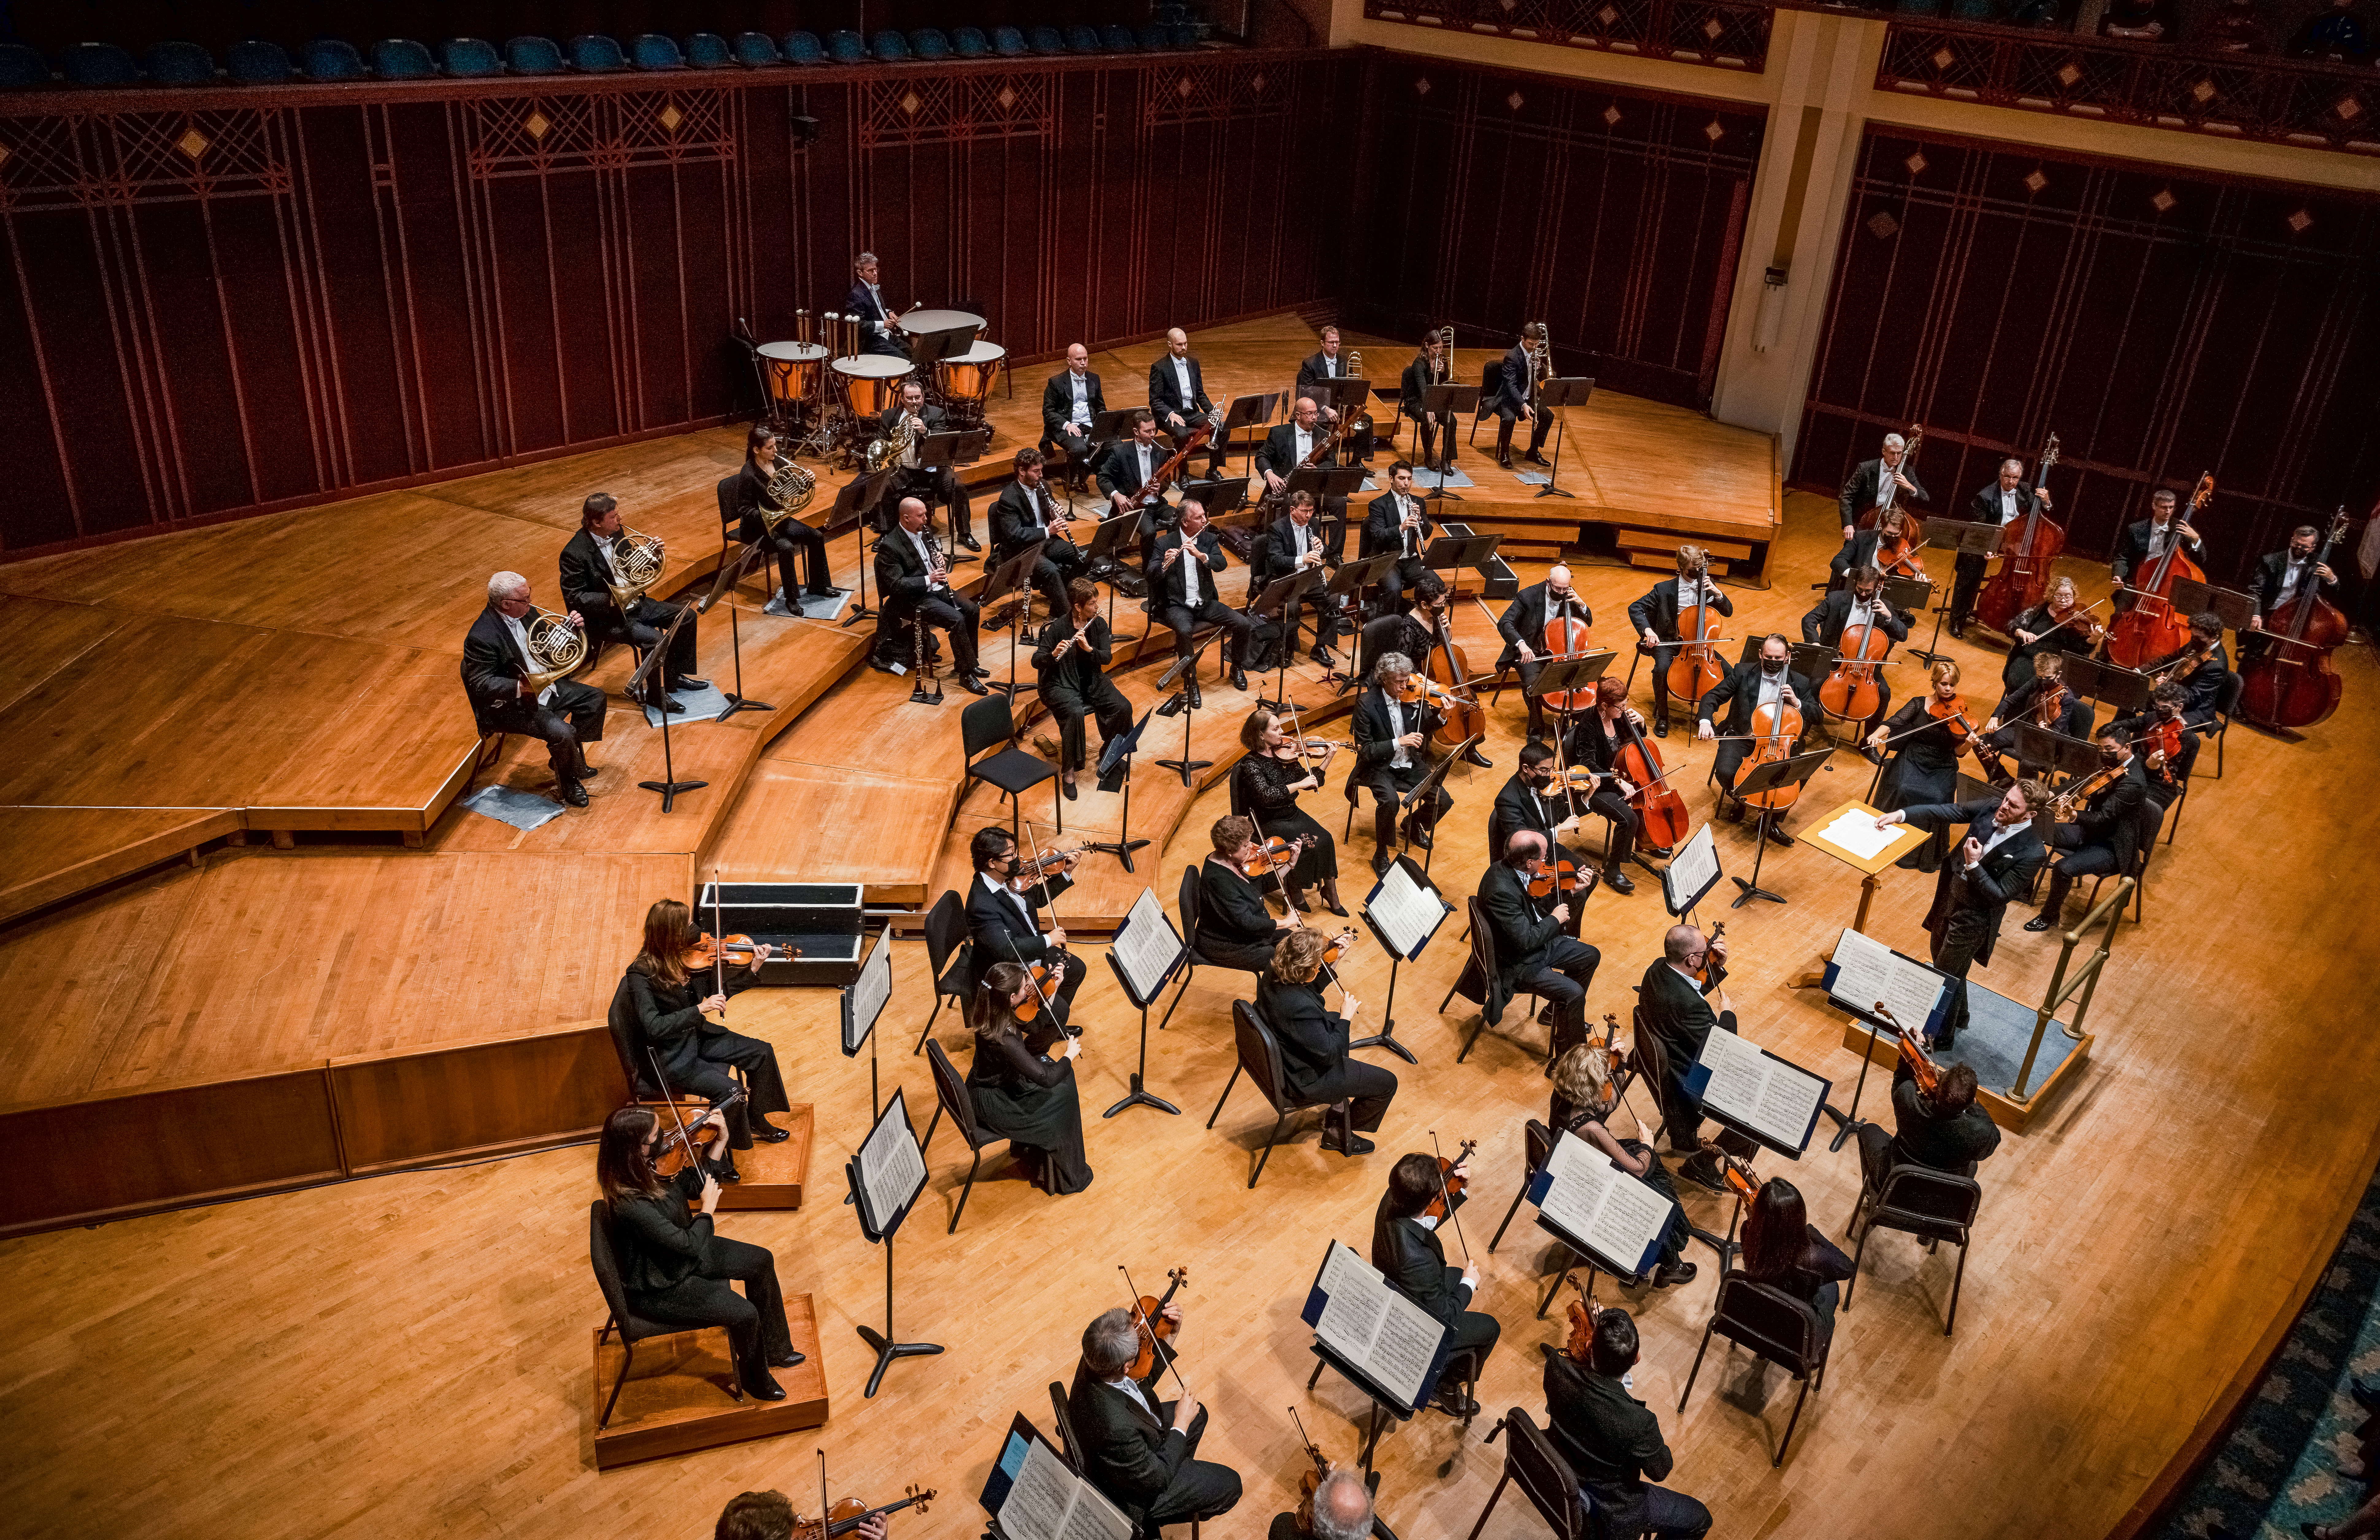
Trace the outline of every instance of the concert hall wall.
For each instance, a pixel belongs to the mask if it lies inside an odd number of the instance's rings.
[[[1764,124],[1760,109],[1455,65],[1398,54],[1376,54],[1366,97],[1373,105],[1364,197],[1342,312],[1357,324],[1412,340],[1431,323],[1455,323],[1461,346],[1505,346],[1527,321],[1548,321],[1561,372],[1595,376],[1602,386],[1702,409],[1709,406]]]
[[[1861,150],[1838,270],[1791,475],[1796,484],[1832,492],[1887,430],[1925,425],[1920,470],[1937,512],[1959,513],[2010,453],[2032,462],[2053,430],[2062,443],[2053,488],[2073,552],[2105,557],[2123,522],[2142,518],[2155,486],[2189,488],[2203,470],[2214,473],[2219,491],[2203,526],[2214,580],[2236,583],[2297,524],[2320,524],[2340,503],[2360,518],[2380,491],[2380,391],[2370,361],[2380,355],[2380,202],[2277,185],[2168,175],[2146,164],[2060,158],[2014,147],[1871,130]],[[2343,552],[2334,562],[2352,589],[2360,586]]]
[[[792,336],[795,308],[840,309],[859,248],[881,253],[892,303],[978,301],[1012,357],[1052,357],[1072,340],[1116,341],[1318,301],[1338,292],[1345,191],[1280,169],[1318,164],[1363,74],[1352,53],[1238,51],[1184,58],[1014,61],[929,70],[825,69],[695,77],[586,78],[26,97],[1,100],[0,441],[10,444],[13,494],[0,508],[0,555],[309,502],[718,419],[753,409],[758,387],[729,328],[743,315],[763,339]],[[816,141],[800,142],[795,117],[817,119]]]

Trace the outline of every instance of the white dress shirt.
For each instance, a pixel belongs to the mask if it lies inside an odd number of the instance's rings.
[[[1183,601],[1186,607],[1196,611],[1203,603],[1200,577],[1203,564],[1198,547],[1189,535],[1184,534],[1175,564],[1182,580]]]
[[[1185,357],[1170,359],[1178,382],[1178,387],[1184,412],[1195,409],[1195,398],[1191,382],[1188,362]]]
[[[540,667],[530,655],[526,629],[520,619],[499,611],[499,614],[508,630],[520,656],[525,669],[531,673],[540,672]],[[550,683],[535,697],[540,704],[545,704],[554,695],[556,686]]]
[[[1074,399],[1069,420],[1073,425],[1087,427],[1092,420],[1087,400],[1087,373],[1078,374],[1070,369],[1066,371]]]
[[[2019,515],[2019,494],[2016,491],[2003,489],[1998,491],[1999,514],[1998,522],[2004,526]]]
[[[1406,723],[1404,709],[1399,701],[1383,691],[1383,698],[1392,729],[1391,738],[1397,742],[1390,768],[1400,770],[1412,768],[1407,748],[1401,740],[1412,730]]]

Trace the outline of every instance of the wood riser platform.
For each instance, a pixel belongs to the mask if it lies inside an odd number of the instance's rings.
[[[771,1372],[786,1394],[782,1401],[767,1402],[729,1395],[735,1378],[726,1331],[714,1328],[647,1339],[635,1346],[633,1371],[623,1385],[610,1421],[592,1435],[596,1466],[601,1470],[821,1426],[828,1420],[829,1403],[820,1345],[811,1295],[787,1293],[783,1302],[793,1347],[807,1356],[801,1364]],[[591,1413],[601,1413],[627,1351],[614,1336],[606,1341],[600,1328],[594,1334]]]

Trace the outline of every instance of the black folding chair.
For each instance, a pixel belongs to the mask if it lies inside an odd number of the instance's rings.
[[[700,1323],[676,1322],[638,1315],[629,1305],[612,1239],[608,1200],[597,1199],[590,1205],[589,1222],[590,1262],[609,1313],[598,1344],[617,1329],[625,1351],[624,1360],[599,1419],[598,1432],[606,1426],[633,1364],[635,1342],[658,1336],[704,1329]],[[731,1376],[728,1391],[731,1401],[743,1401],[741,1386]]]
[[[1021,794],[1045,781],[1055,782],[1061,771],[1050,761],[1014,747],[1014,731],[1012,702],[1003,695],[996,694],[970,703],[962,713],[964,778],[960,794],[953,806],[950,825],[954,828],[957,814],[974,782],[979,780],[994,785],[1012,804],[1012,839],[1021,839]],[[1062,804],[1053,784],[1053,799],[1058,829],[1062,831]],[[998,752],[979,760],[977,756],[997,745],[1007,745]]]
[[[1545,1123],[1532,1117],[1524,1124],[1526,1170],[1511,1206],[1491,1240],[1488,1251],[1493,1254],[1524,1198],[1529,1185],[1547,1160],[1556,1141],[1554,1132]]]
[[[1484,1441],[1492,1444],[1500,1434],[1511,1431],[1501,1473],[1467,1540],[1476,1540],[1507,1485],[1515,1482],[1554,1533],[1565,1540],[1614,1540],[1608,1516],[1583,1487],[1572,1467],[1523,1408],[1515,1407],[1507,1412],[1489,1431]]]
[[[1199,952],[1196,938],[1202,902],[1199,881],[1199,865],[1194,864],[1184,868],[1177,891],[1177,909],[1187,948],[1180,983],[1175,996],[1160,1023],[1160,1029],[1163,1030],[1186,990],[1196,966],[1202,964],[1218,967],[1230,966],[1205,956]],[[1261,970],[1240,970],[1250,972],[1252,979],[1261,979]]]
[[[1294,1111],[1327,1107],[1328,1102],[1299,1100],[1287,1089],[1282,1058],[1278,1040],[1249,1002],[1235,1000],[1232,1008],[1236,1057],[1235,1068],[1206,1126],[1211,1130],[1239,1077],[1245,1072],[1276,1112],[1276,1122],[1264,1140],[1247,1184],[1253,1189],[1289,1116]]]
[[[1475,895],[1466,900],[1468,913],[1470,954],[1468,964],[1442,1000],[1439,1010],[1443,1015],[1454,996],[1467,983],[1475,983],[1478,992],[1475,996],[1464,989],[1465,998],[1480,1000],[1482,1007],[1478,1021],[1458,1054],[1458,1063],[1464,1060],[1488,1025],[1485,1000],[1498,969],[1492,927],[1488,922],[1485,908]],[[1524,996],[1534,1006],[1542,999],[1533,988]],[[1548,1072],[1552,1061],[1551,1041],[1549,1037],[1547,1063]],[[1526,1013],[1531,1020],[1537,1013],[1535,1008]]]
[[[2217,753],[2216,780],[2223,777],[2223,749],[2226,737],[2243,688],[2244,682],[2241,675],[2235,671],[2228,673],[2218,696],[2216,710],[2216,725],[2206,735],[2215,738]]]
[[[964,906],[957,891],[945,891],[927,916],[924,929],[935,994],[934,1007],[922,1029],[913,1055],[922,1050],[946,998],[957,998],[964,1019],[972,992],[972,948]]]
[[[978,1173],[984,1147],[1001,1137],[985,1132],[977,1122],[965,1080],[956,1070],[938,1042],[928,1041],[927,1049],[939,1105],[919,1146],[921,1155],[929,1146],[942,1116],[947,1113],[968,1146],[973,1158],[963,1190],[946,1233],[954,1232]]]
[[[1853,1274],[1845,1286],[1841,1307],[1847,1314],[1870,1232],[1879,1227],[1917,1236],[1932,1245],[1948,1240],[1959,1247],[1959,1259],[1943,1334],[1952,1335],[1973,1223],[1980,1207],[1981,1188],[1971,1177],[1907,1163],[1892,1163],[1887,1155],[1888,1168],[1881,1172],[1871,1170],[1864,1158],[1862,1193],[1852,1219],[1859,1231]]]
[[[1715,1308],[1678,1407],[1682,1415],[1714,1331],[1787,1370],[1802,1386],[1772,1465],[1780,1466],[1805,1400],[1814,1388],[1822,1388],[1830,1343],[1811,1306],[1774,1287],[1755,1282],[1740,1270],[1723,1275]]]

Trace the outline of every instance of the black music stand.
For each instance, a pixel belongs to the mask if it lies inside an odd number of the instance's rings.
[[[2064,655],[2064,679],[2068,685],[2083,697],[2113,707],[2118,716],[2137,713],[2144,708],[2152,687],[2149,675],[2107,661],[2074,652]]]
[[[1441,532],[1425,550],[1423,556],[1425,565],[1434,570],[1450,573],[1459,568],[1482,566],[1494,558],[1503,537],[1500,533],[1485,535],[1472,534],[1451,535]],[[1458,583],[1450,582],[1449,590],[1460,598],[1461,592]]]
[[[2022,767],[2026,764],[2046,767],[2077,780],[2101,768],[2096,742],[2078,740],[2028,720],[2017,723],[2014,750]]]
[[[690,603],[679,606],[674,620],[647,653],[626,685],[632,699],[654,693],[651,682],[656,675],[666,675],[661,666],[679,628],[697,612],[698,606]],[[665,687],[659,692],[664,703],[660,709],[662,734],[664,749],[664,777],[660,781],[639,782],[640,787],[661,794],[662,813],[672,812],[675,795],[708,786],[707,780],[680,781],[674,777],[670,737],[670,712],[666,705],[667,694]]]
[[[1583,691],[1591,694],[1616,657],[1616,653],[1607,649],[1590,651],[1574,659],[1549,660],[1543,663],[1536,680],[1524,686],[1524,697],[1535,698]],[[1566,733],[1570,708],[1555,706],[1552,709]]]
[[[1739,779],[1734,794],[1740,802],[1749,795],[1787,786],[1803,788],[1837,750],[1829,746],[1755,767]],[[1757,897],[1781,903],[1788,902],[1783,896],[1759,887],[1758,880],[1772,822],[1783,816],[1780,808],[1760,808],[1755,830],[1757,845],[1755,867],[1751,879],[1730,878],[1742,891],[1730,907],[1742,908]]]
[[[869,527],[866,516],[877,507],[894,473],[889,470],[856,477],[838,491],[835,503],[821,528],[822,538],[831,539],[847,527]],[[860,540],[859,577],[856,604],[839,624],[846,628],[863,619],[873,618],[880,612],[867,601],[867,582],[870,564],[867,554],[868,543],[864,537]]]
[[[2187,615],[2211,611],[2221,616],[2226,628],[2239,635],[2252,635],[2251,624],[2260,612],[2255,598],[2245,593],[2215,586],[2201,581],[2176,576],[2170,586],[2170,596],[2177,612]]]
[[[975,322],[937,332],[905,333],[911,361],[920,373],[917,376],[921,383],[928,378],[923,372],[935,364],[965,353],[971,348],[978,328]]]
[[[855,1158],[845,1164],[845,1173],[865,1240],[884,1244],[886,1325],[881,1333],[864,1324],[856,1328],[865,1342],[876,1352],[876,1362],[864,1393],[872,1399],[892,1362],[896,1358],[939,1354],[945,1351],[940,1344],[898,1342],[893,1337],[893,1239],[927,1184],[927,1172],[906,1110],[903,1090],[897,1085],[893,1096],[886,1104]],[[880,1213],[862,1176],[863,1163],[873,1164],[889,1163],[906,1174],[910,1183],[905,1197],[893,1191],[884,1195],[894,1200],[890,1213]]]
[[[1366,467],[1360,465],[1294,467],[1286,479],[1281,491],[1277,497],[1269,493],[1261,506],[1277,509],[1277,516],[1286,516],[1287,499],[1294,492],[1305,491],[1314,499],[1317,522],[1342,519],[1343,515],[1328,512],[1334,498],[1343,507],[1362,488],[1369,474]]]
[[[1481,391],[1479,385],[1451,383],[1426,386],[1421,394],[1419,410],[1437,415],[1441,420],[1441,432],[1444,421],[1459,413],[1477,413]],[[1428,501],[1464,501],[1460,495],[1447,490],[1445,486],[1446,473],[1441,469],[1437,483],[1426,496]],[[1445,464],[1451,466],[1452,456],[1450,452]],[[1445,434],[1445,441],[1451,442],[1451,434]]]
[[[1098,767],[1101,790],[1108,790],[1108,782],[1120,777],[1123,801],[1118,839],[1113,842],[1086,842],[1084,849],[1115,855],[1125,871],[1135,871],[1131,853],[1151,843],[1147,840],[1134,840],[1129,833],[1132,757],[1156,711],[1146,712],[1128,732],[1103,745]]]
[[[1954,556],[1978,555],[1987,560],[2000,552],[2005,526],[1928,517],[1925,522],[1925,539],[1929,547]],[[1935,609],[1936,627],[1925,650],[1912,649],[1929,665],[1947,656],[1936,650],[1949,605],[1947,598],[1943,605]],[[1888,578],[1886,587],[1889,592],[1895,583],[1913,584],[1918,580]],[[1926,597],[1930,598],[1932,586],[1929,579]]]
[[[1138,1065],[1130,1074],[1128,1095],[1106,1110],[1102,1118],[1113,1118],[1131,1107],[1145,1106],[1177,1116],[1181,1109],[1146,1090],[1148,1011],[1189,954],[1188,946],[1147,889],[1148,908],[1137,902],[1111,940],[1104,955],[1116,979],[1139,1013]],[[1126,932],[1141,925],[1161,929],[1173,955],[1154,982],[1144,991],[1117,956],[1116,947]]]
[[[1536,497],[1558,496],[1571,498],[1576,494],[1558,488],[1559,469],[1567,420],[1560,415],[1566,406],[1585,406],[1595,385],[1594,377],[1558,377],[1538,383],[1536,403],[1552,410],[1556,415],[1557,433],[1547,484],[1536,491]]]
[[[1115,548],[1135,534],[1144,521],[1144,510],[1135,510],[1110,516],[1099,521],[1089,548],[1086,552],[1085,576],[1095,582],[1105,579],[1109,586],[1108,623],[1112,633],[1114,598],[1122,578],[1133,575],[1130,568],[1115,555]]]
[[[1412,813],[1428,798],[1434,806],[1434,797],[1452,766],[1475,750],[1485,734],[1472,735],[1439,758],[1421,782],[1400,797],[1399,817],[1401,834],[1400,854],[1409,850]],[[1432,821],[1432,843],[1426,849],[1422,868],[1427,873],[1434,857],[1436,818]]]
[[[1391,862],[1390,872],[1400,872],[1424,897],[1436,901],[1441,914],[1419,935],[1402,939],[1393,935],[1372,912],[1371,905],[1386,884],[1389,873],[1380,875],[1360,911],[1369,929],[1392,958],[1391,972],[1382,1010],[1382,1026],[1380,1032],[1349,1041],[1350,1052],[1358,1048],[1385,1047],[1413,1065],[1418,1062],[1416,1056],[1394,1037],[1393,1000],[1402,962],[1417,959],[1454,906],[1446,903],[1423,867],[1413,863],[1408,853],[1402,853]]]
[[[1279,406],[1281,392],[1237,396],[1232,399],[1217,430],[1220,450],[1227,455],[1232,436],[1240,428],[1263,426],[1270,422]],[[1243,469],[1243,480],[1252,472],[1256,440],[1245,442],[1248,459]]]
[[[917,453],[920,471],[950,469],[979,461],[989,447],[992,430],[985,428],[930,433],[918,443]],[[953,544],[956,542],[956,532],[953,528]]]
[[[773,711],[773,705],[744,697],[740,654],[739,608],[734,600],[733,590],[749,569],[759,549],[757,543],[738,542],[739,554],[732,564],[723,562],[710,593],[698,602],[698,609],[706,614],[723,595],[727,598],[731,620],[731,646],[735,673],[735,689],[723,693],[727,704],[713,721],[724,721],[740,710]]]
[[[1004,692],[1012,701],[1022,691],[1038,686],[1019,685],[1016,677],[1017,657],[1032,591],[1031,581],[1044,552],[1045,540],[1015,553],[987,576],[979,604],[979,613],[1014,594],[1020,600],[1011,617],[1008,628],[1012,630],[1010,679],[1004,684],[993,682],[987,688]]]
[[[1307,593],[1322,586],[1325,580],[1321,572],[1307,568],[1273,579],[1247,607],[1245,612],[1257,621],[1286,612],[1291,617],[1276,640],[1276,696],[1270,699],[1259,697],[1257,705],[1269,710],[1286,714],[1293,709],[1286,686],[1286,671],[1290,657],[1295,650],[1299,631],[1295,614],[1298,604]]]
[[[1184,723],[1184,746],[1180,759],[1161,758],[1157,762],[1162,767],[1180,772],[1184,788],[1196,790],[1195,771],[1211,767],[1213,762],[1191,758],[1191,730],[1196,709],[1187,684],[1170,697],[1153,714],[1172,715],[1177,706]],[[1202,641],[1195,641],[1191,652],[1177,659],[1160,679],[1157,688],[1165,691],[1179,679],[1193,684],[1204,652],[1221,634],[1220,627]]]

